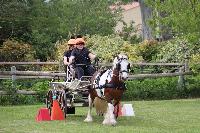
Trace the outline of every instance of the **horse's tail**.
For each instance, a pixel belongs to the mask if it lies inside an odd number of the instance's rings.
[[[100,115],[104,115],[102,114],[106,113],[108,105],[107,101],[106,100],[99,97],[95,97],[93,104],[94,103],[95,110],[96,108],[96,113]]]

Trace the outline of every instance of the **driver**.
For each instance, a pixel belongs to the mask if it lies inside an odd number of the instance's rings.
[[[73,50],[69,59],[69,64],[70,64],[74,63],[75,65],[75,70],[78,77],[76,77],[80,80],[82,76],[91,76],[95,73],[95,69],[91,64],[91,60],[94,60],[96,56],[97,55],[95,55],[88,50],[85,46],[85,42],[83,38],[77,38],[76,41],[76,46]]]
[[[63,63],[64,61],[66,75],[66,79],[69,78],[68,75],[67,67],[68,67],[72,75],[72,77],[75,77],[75,74],[73,66],[69,64],[69,59],[71,55],[71,53],[75,46],[76,42],[74,37],[70,37],[72,38],[68,41],[68,45],[69,49],[68,50],[64,52],[64,56],[63,59],[64,57]]]

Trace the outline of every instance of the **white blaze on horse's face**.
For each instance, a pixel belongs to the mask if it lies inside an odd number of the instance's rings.
[[[122,80],[126,80],[128,77],[128,73],[130,65],[129,60],[128,62],[128,57],[126,55],[122,54],[118,55],[114,60],[113,64],[114,68],[115,68],[119,69],[119,73],[120,71],[119,75]]]

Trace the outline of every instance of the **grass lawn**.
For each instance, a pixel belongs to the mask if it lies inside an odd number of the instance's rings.
[[[106,126],[102,125],[103,117],[94,115],[94,122],[88,123],[83,122],[87,113],[88,108],[84,107],[76,107],[76,115],[69,115],[65,121],[56,121],[36,122],[35,118],[37,111],[40,107],[45,107],[45,105],[16,106],[0,106],[0,133],[91,133],[153,133],[200,133],[200,99],[191,99],[187,100],[175,100],[153,101],[141,101],[125,102],[128,103],[132,103],[135,111],[136,117],[119,117],[118,122],[116,126]],[[95,114],[94,108],[92,113]]]

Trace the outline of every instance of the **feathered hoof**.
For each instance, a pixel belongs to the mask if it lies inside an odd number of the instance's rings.
[[[115,120],[111,121],[108,121],[104,120],[102,124],[104,125],[115,126],[116,126],[117,122]]]
[[[87,118],[83,121],[86,122],[92,122],[93,121],[92,118]]]

